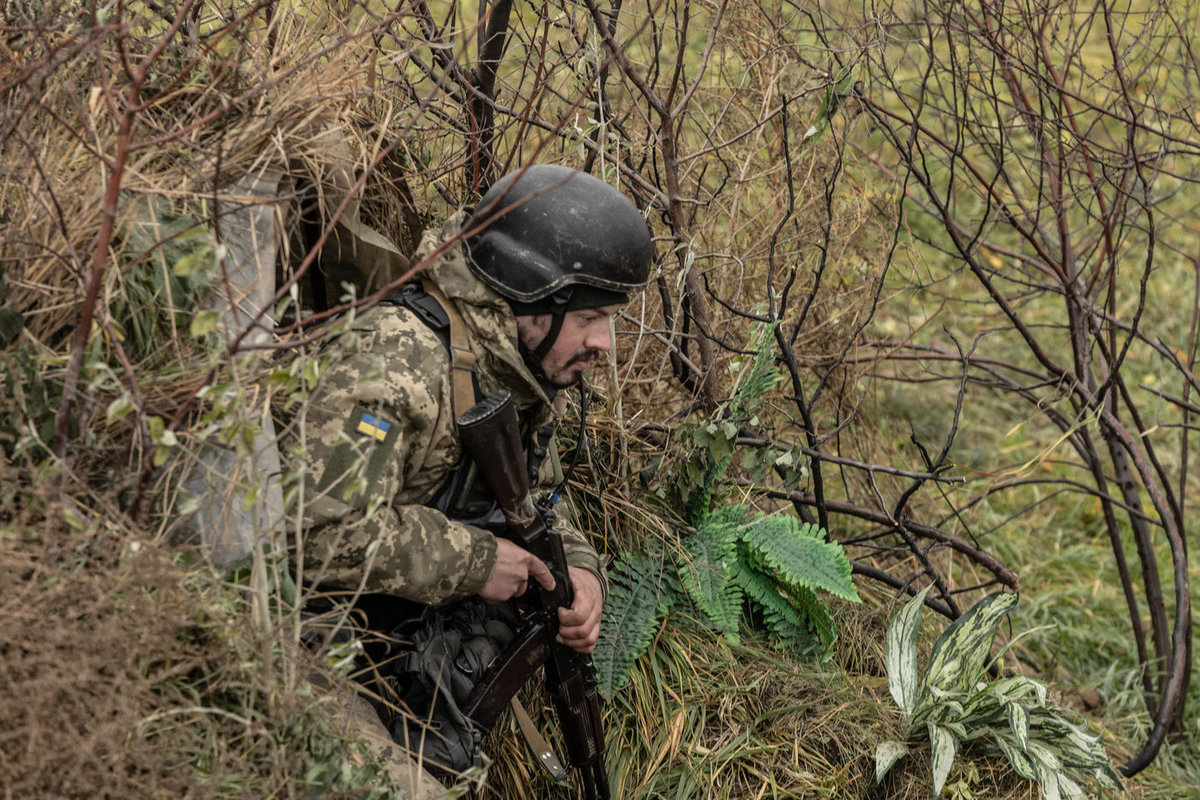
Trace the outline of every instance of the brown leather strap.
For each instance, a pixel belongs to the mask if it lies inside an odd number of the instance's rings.
[[[449,318],[449,329],[452,387],[452,402],[456,419],[475,405],[475,395],[474,384],[472,379],[477,356],[470,349],[464,320],[456,306],[434,282],[423,278],[422,283],[424,290],[440,304]]]
[[[514,695],[511,700],[511,706],[526,743],[534,755],[534,759],[553,779],[561,781],[567,778],[568,772],[553,752],[550,746],[539,732],[518,698]]]

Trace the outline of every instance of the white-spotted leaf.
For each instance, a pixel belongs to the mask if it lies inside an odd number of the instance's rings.
[[[890,693],[906,718],[912,715],[915,708],[919,681],[916,646],[916,638],[919,631],[921,612],[925,598],[932,586],[923,590],[901,608],[888,627],[885,658]]]
[[[908,747],[902,742],[895,740],[887,740],[880,743],[876,749],[876,782],[880,783],[894,765],[908,753]]]
[[[927,727],[930,738],[932,753],[933,781],[934,796],[939,797],[948,777],[950,769],[957,752],[957,741],[953,734],[943,726],[931,722]]]

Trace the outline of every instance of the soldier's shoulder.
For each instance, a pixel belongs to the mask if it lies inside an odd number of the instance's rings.
[[[444,342],[437,328],[407,307],[394,305],[381,305],[363,314],[355,323],[354,327],[361,337],[369,341],[369,346],[373,349],[395,352],[405,350],[431,353],[435,358],[440,355],[448,359]]]

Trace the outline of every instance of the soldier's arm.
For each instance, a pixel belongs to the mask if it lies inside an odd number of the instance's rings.
[[[476,594],[486,585],[496,559],[496,540],[489,532],[453,521],[423,504],[458,462],[449,396],[449,362],[441,342],[424,324],[399,311],[379,308],[375,328],[360,330],[324,373],[303,417],[305,478],[303,495],[305,580],[350,589],[392,594],[431,604],[456,594]]]

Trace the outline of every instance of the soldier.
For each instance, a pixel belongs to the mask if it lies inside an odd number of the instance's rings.
[[[437,255],[421,279],[355,320],[336,346],[342,348],[320,379],[303,420],[305,472],[302,571],[304,582],[357,594],[359,607],[388,608],[392,619],[453,598],[475,596],[494,604],[524,595],[532,580],[553,589],[553,578],[542,561],[496,533],[504,518],[460,449],[455,426],[456,411],[499,389],[511,392],[522,424],[535,496],[563,482],[548,430],[555,393],[580,381],[590,365],[611,347],[610,319],[646,281],[654,250],[645,222],[630,200],[601,180],[565,167],[538,165],[504,176],[488,191],[471,217],[456,215],[438,231],[426,233],[417,256]],[[559,610],[559,642],[589,654],[597,642],[606,587],[601,561],[583,534],[560,517],[554,525],[561,534],[575,592],[573,606]],[[441,787],[397,757],[378,717],[359,700],[343,708],[356,732],[385,757],[393,774],[409,781],[409,796],[437,796]]]

